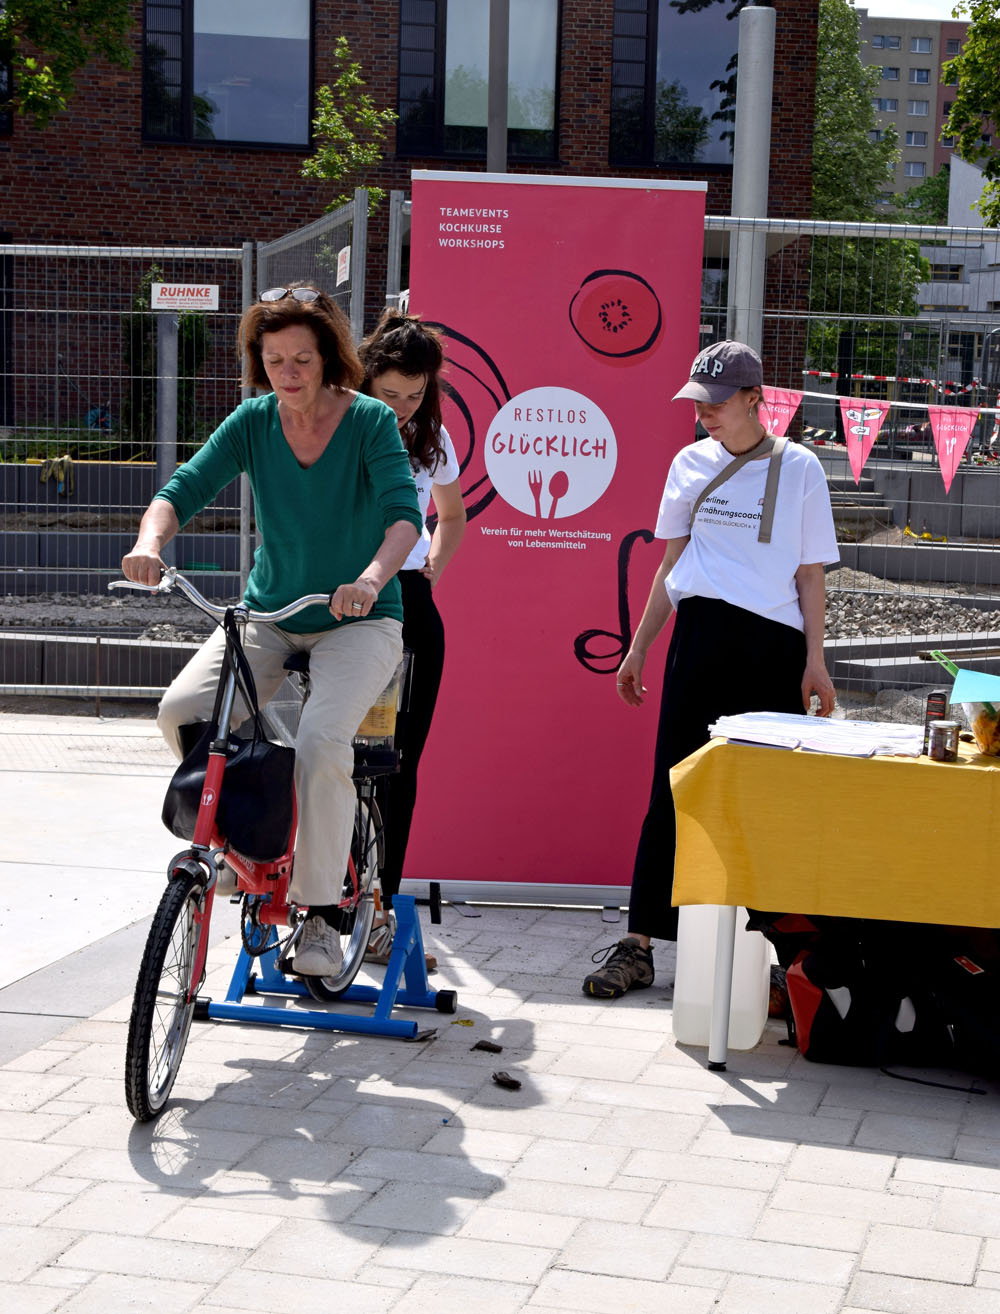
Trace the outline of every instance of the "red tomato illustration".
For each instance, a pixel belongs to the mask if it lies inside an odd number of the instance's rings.
[[[634,357],[650,350],[660,335],[662,316],[659,300],[649,283],[638,274],[622,270],[596,270],[586,277],[570,303],[569,316],[573,329],[589,349],[601,355],[611,357]]]

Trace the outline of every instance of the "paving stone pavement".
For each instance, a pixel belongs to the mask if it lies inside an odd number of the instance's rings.
[[[421,909],[424,942],[441,964],[434,985],[459,992],[458,1014],[403,1013],[437,1029],[434,1040],[415,1041],[196,1022],[169,1107],[155,1124],[134,1125],[123,1103],[123,1059],[131,986],[147,915],[158,895],[160,834],[132,811],[130,844],[150,856],[137,866],[114,818],[129,801],[130,781],[161,783],[150,725],[0,717],[0,785],[27,778],[7,819],[0,877],[6,926],[26,930],[37,954],[0,993],[2,1025],[37,1008],[38,1035],[24,1035],[0,1069],[0,1307],[12,1314],[246,1313],[285,1308],[297,1314],[608,1311],[666,1314],[771,1314],[777,1309],[823,1314],[999,1314],[1000,1298],[1000,1087],[979,1081],[985,1095],[903,1083],[875,1070],[810,1065],[780,1043],[782,1028],[771,1022],[756,1050],[730,1056],[728,1072],[708,1072],[704,1049],[679,1047],[671,1035],[672,951],[658,946],[654,988],[610,1004],[589,1000],[579,989],[592,953],[620,934],[593,909],[483,906],[470,918],[446,904],[440,926]],[[91,888],[94,867],[134,902],[91,923],[40,898],[48,881]],[[75,736],[72,781],[37,744],[34,756],[13,739],[46,732]],[[221,994],[237,951],[230,922],[211,948],[208,994]],[[77,1005],[102,957],[118,965],[91,1004]],[[129,738],[119,754],[83,752],[83,740],[112,734]],[[46,851],[32,854],[12,838],[26,830],[46,834]],[[88,845],[100,845],[102,817],[109,826],[105,851],[80,850],[78,827],[89,818]],[[75,786],[54,811],[45,801],[58,778]],[[499,1067],[521,1078],[520,1090],[501,1089],[491,1078]],[[65,950],[66,919],[79,933],[77,954]],[[499,1056],[470,1048],[484,1037],[504,1046]],[[127,775],[129,755],[151,776]]]

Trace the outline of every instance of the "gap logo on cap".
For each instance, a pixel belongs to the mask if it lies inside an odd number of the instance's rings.
[[[706,350],[695,359],[691,369],[691,376],[701,373],[709,374],[713,379],[724,371],[725,363],[719,357]]]

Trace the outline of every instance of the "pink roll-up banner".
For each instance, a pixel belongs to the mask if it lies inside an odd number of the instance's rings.
[[[948,492],[979,415],[977,408],[929,406],[928,412],[941,473],[946,492]]]
[[[790,389],[780,389],[765,385],[762,389],[762,393],[765,406],[764,413],[761,418],[768,432],[777,437],[784,436],[804,396],[803,392]]]
[[[881,400],[863,400],[841,397],[840,404],[851,470],[857,484],[883,422],[890,408],[889,403]]]
[[[450,897],[485,897],[490,887],[520,898],[620,902],[629,883],[636,841],[648,798],[666,637],[656,644],[643,673],[649,693],[642,709],[627,708],[616,695],[615,675],[641,614],[665,546],[652,538],[660,496],[672,456],[696,437],[692,403],[672,403],[698,350],[705,191],[704,183],[416,171],[412,188],[410,310],[440,327],[446,339],[444,421],[457,449],[468,524],[463,543],[434,592],[445,626],[447,650],[443,681],[425,754],[403,881],[447,883]]]

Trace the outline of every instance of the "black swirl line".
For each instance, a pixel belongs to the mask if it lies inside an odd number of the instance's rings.
[[[619,547],[617,563],[617,593],[618,617],[620,629],[618,633],[596,628],[583,631],[573,641],[574,656],[586,669],[596,674],[615,674],[631,644],[632,635],[628,594],[628,575],[630,559],[635,544],[639,541],[653,543],[655,536],[651,531],[640,529],[626,534]],[[605,652],[592,652],[590,646],[593,640],[605,638],[615,641],[616,646]]]

